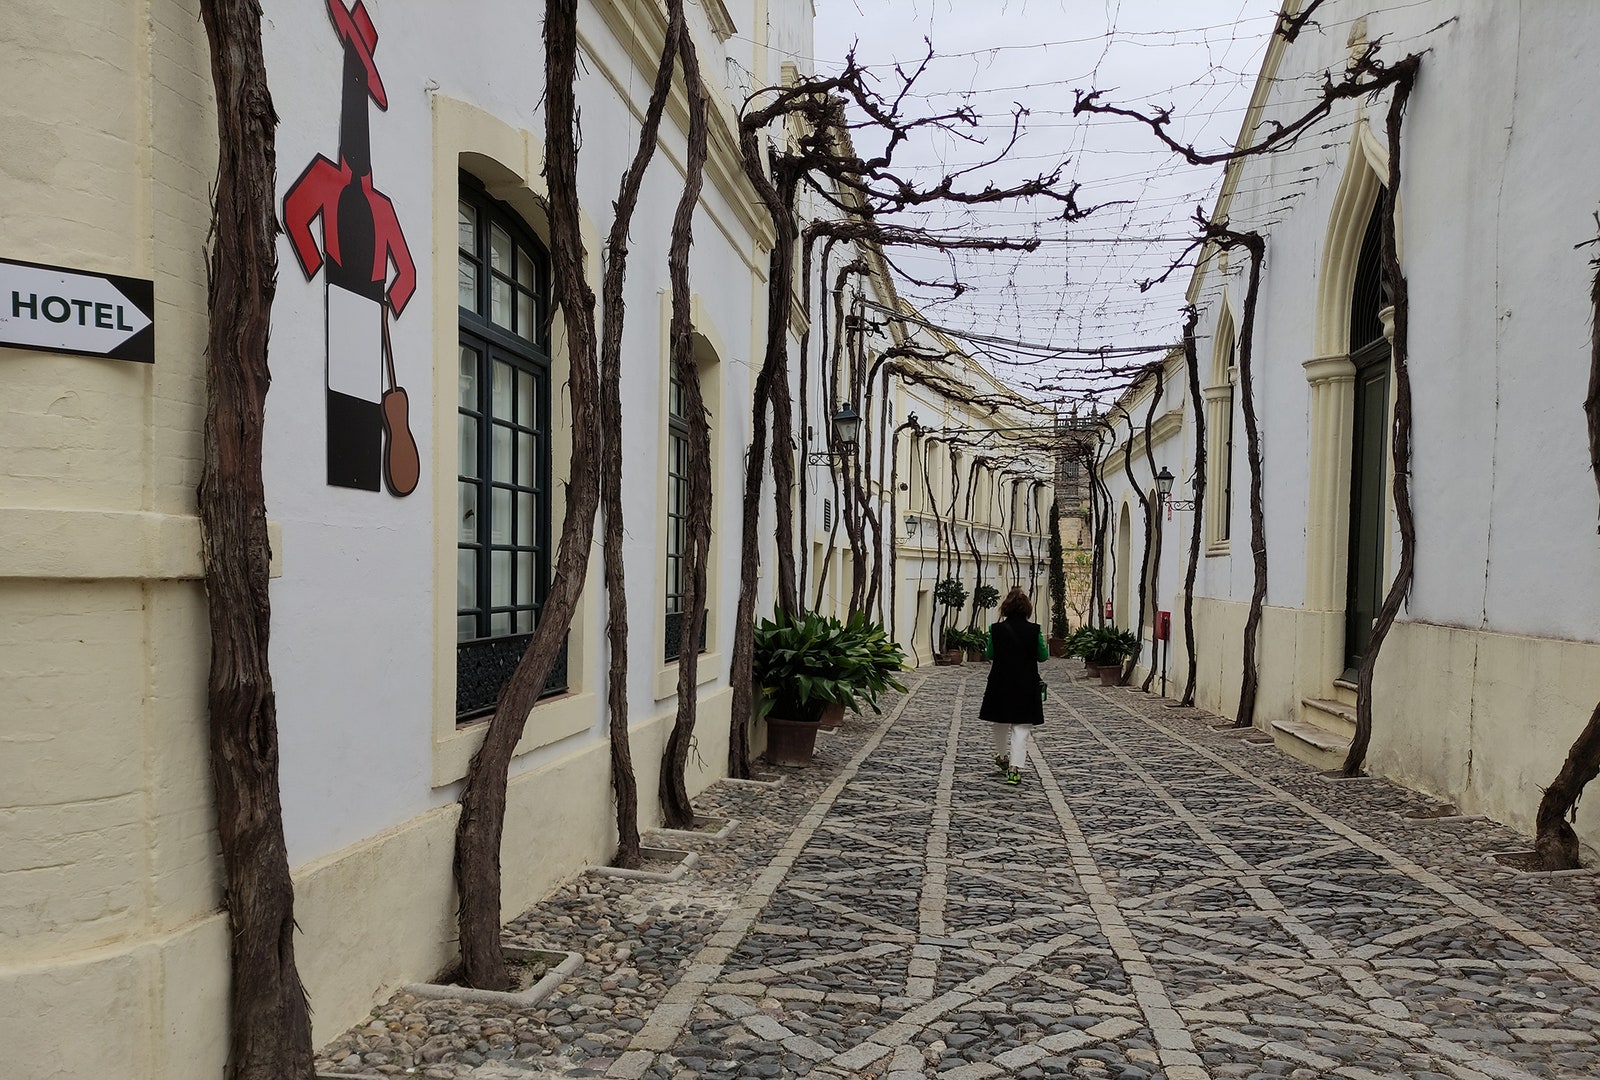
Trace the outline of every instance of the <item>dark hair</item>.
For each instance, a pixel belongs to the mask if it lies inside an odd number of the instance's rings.
[[[1032,615],[1033,607],[1027,595],[1019,588],[1014,587],[1007,595],[1001,604],[999,610],[1002,617],[1007,618],[1014,616],[1020,616],[1025,619]]]

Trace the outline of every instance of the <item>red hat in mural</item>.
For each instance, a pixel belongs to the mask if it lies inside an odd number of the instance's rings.
[[[377,32],[361,0],[357,0],[352,9],[347,10],[342,0],[328,0],[329,13],[337,33],[346,44],[353,47],[365,66],[369,91],[374,101],[380,109],[387,109],[386,94],[373,57],[378,38]]]

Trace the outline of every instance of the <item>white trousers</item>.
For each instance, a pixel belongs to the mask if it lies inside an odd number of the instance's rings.
[[[995,753],[999,756],[1007,756],[1010,763],[1010,767],[1019,771],[1026,767],[1027,755],[1027,741],[1030,725],[1026,724],[1006,724],[992,723]]]

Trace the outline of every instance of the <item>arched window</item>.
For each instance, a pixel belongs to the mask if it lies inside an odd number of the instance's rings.
[[[536,623],[547,588],[549,568],[549,273],[547,252],[512,209],[489,196],[473,177],[461,174],[458,215],[459,368],[458,393],[457,717],[463,720],[490,711]],[[565,688],[565,665],[562,661],[552,673],[552,691]]]
[[[1367,346],[1384,341],[1384,332],[1379,313],[1388,304],[1383,283],[1381,247],[1381,218],[1382,196],[1369,218],[1358,259],[1351,300],[1349,345],[1352,356],[1361,353]]]
[[[663,662],[676,662],[682,655],[682,624],[685,612],[684,595],[687,579],[684,573],[684,560],[688,545],[690,461],[690,442],[688,416],[685,410],[685,391],[675,372],[669,372],[667,414],[665,612]],[[716,362],[716,355],[698,334],[695,340],[695,360],[699,373],[703,397],[702,404],[709,425],[714,419],[711,414],[712,403],[708,394],[709,370]],[[701,622],[697,652],[706,653],[709,622],[709,617]],[[701,595],[702,608],[708,606],[707,596]]]
[[[1205,500],[1209,542],[1222,545],[1230,539],[1233,502],[1235,384],[1237,377],[1237,351],[1232,319],[1224,304],[1218,323],[1212,369],[1212,385],[1206,394],[1210,405],[1207,491]]]

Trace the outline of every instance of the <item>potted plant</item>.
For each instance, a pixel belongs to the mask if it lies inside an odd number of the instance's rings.
[[[953,614],[959,611],[965,604],[969,595],[961,580],[955,577],[948,577],[938,582],[934,590],[934,602],[945,609],[941,624],[944,628],[944,664],[959,664],[961,651],[964,646],[960,630],[949,626]]]
[[[775,764],[806,765],[812,760],[816,733],[828,710],[841,717],[847,707],[859,712],[863,701],[876,711],[878,695],[888,689],[905,690],[892,675],[903,667],[904,655],[881,628],[858,613],[849,623],[810,612],[791,617],[779,612],[756,627],[751,675],[760,688],[754,712],[768,723],[768,756]]]
[[[1082,659],[1085,664],[1085,675],[1094,678],[1098,673],[1098,663],[1094,661],[1091,655],[1091,644],[1095,638],[1095,630],[1087,625],[1082,625],[1062,640],[1062,656]]]
[[[862,702],[878,713],[878,697],[889,689],[905,693],[906,688],[895,676],[904,669],[905,653],[889,636],[883,625],[858,612],[845,625],[847,648],[845,652],[844,681],[852,691],[851,709],[860,715]]]
[[[966,644],[966,636],[964,632],[956,628],[947,628],[944,633],[943,650],[936,658],[936,664],[948,666],[963,664]]]
[[[981,584],[973,591],[974,618],[967,635],[967,659],[972,662],[980,662],[985,660],[986,630],[989,620],[986,615],[980,617],[979,612],[988,612],[998,605],[1000,598],[999,590],[993,585]]]
[[[1122,663],[1137,650],[1137,641],[1131,632],[1108,625],[1094,629],[1086,645],[1086,660],[1091,661],[1097,666],[1102,686],[1116,685],[1120,680]]]
[[[779,765],[804,765],[810,763],[823,710],[829,704],[846,698],[839,680],[838,652],[842,643],[843,629],[819,614],[807,612],[790,617],[779,610],[771,620],[764,620],[755,628],[752,676],[761,689],[754,706],[755,715],[768,723],[768,759]]]

